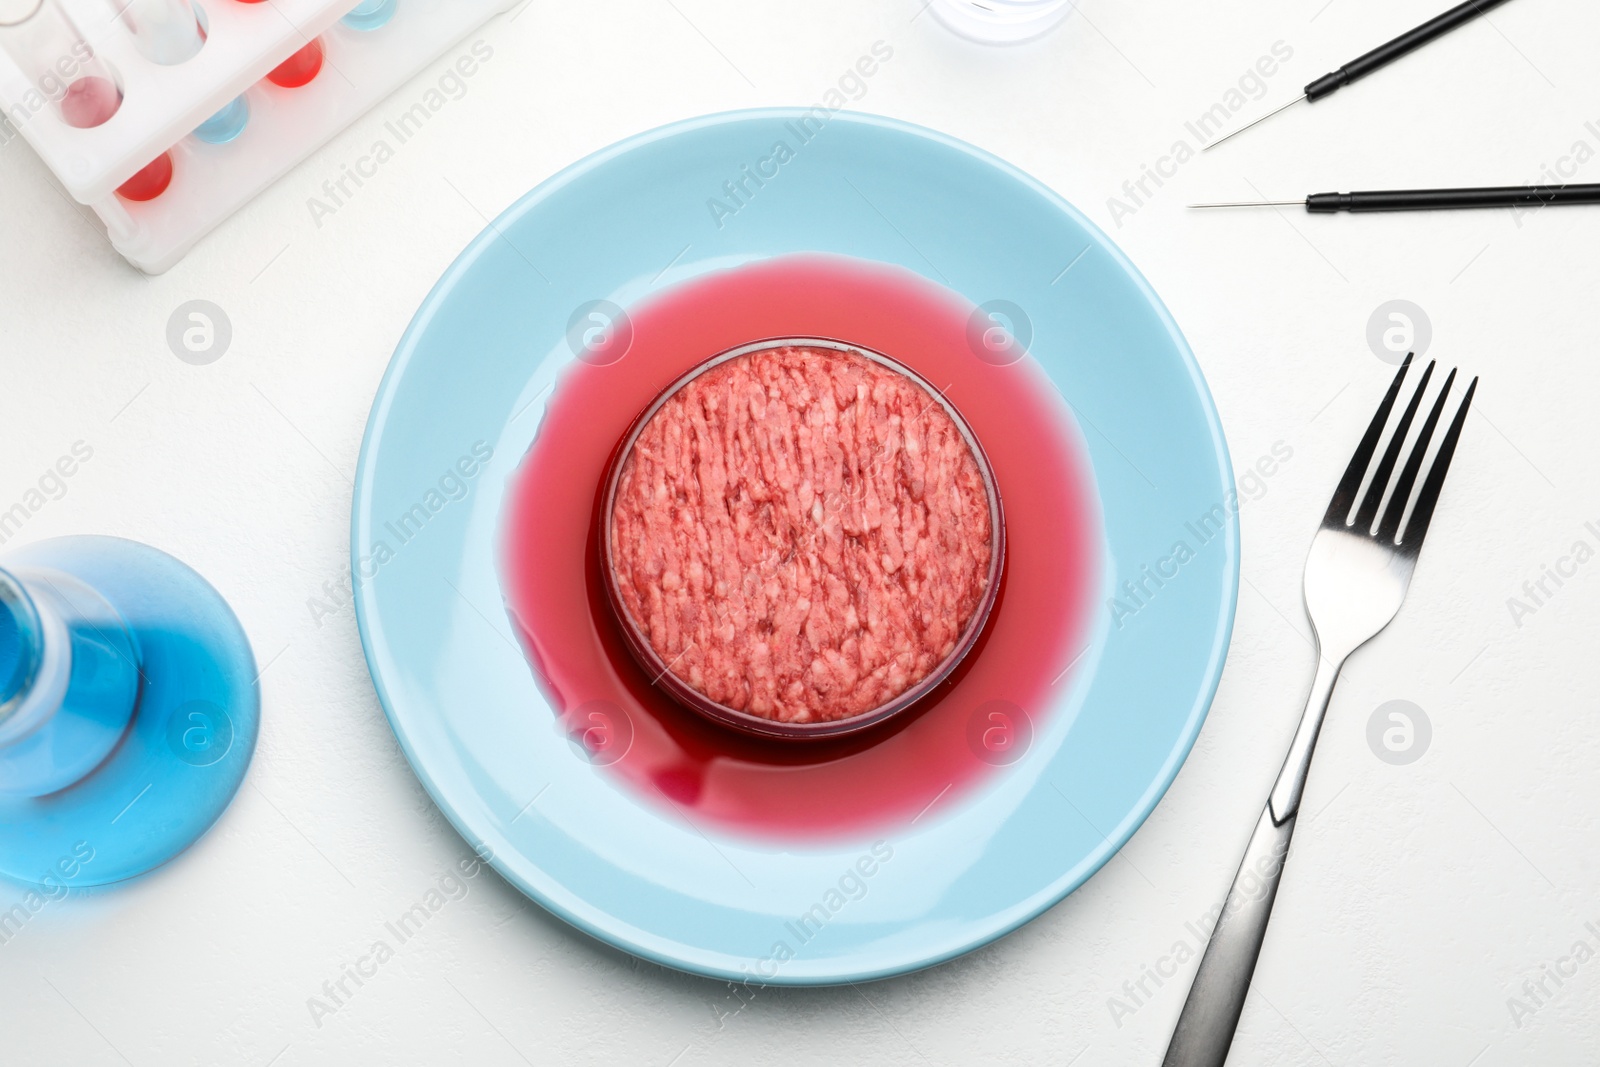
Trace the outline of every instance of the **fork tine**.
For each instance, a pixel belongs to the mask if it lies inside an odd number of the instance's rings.
[[[1412,362],[1413,355],[1408,353],[1353,456],[1336,489],[1324,519],[1324,525],[1346,525],[1354,499],[1375,451],[1405,376]]]
[[[1363,532],[1372,530],[1379,508],[1409,431],[1437,363],[1430,361],[1399,421],[1373,475],[1368,490],[1359,507],[1355,522],[1357,529]]]
[[[1391,544],[1397,541],[1401,522],[1428,447],[1458,372],[1452,368],[1418,434],[1417,440],[1396,483],[1378,530],[1378,538]]]
[[[1400,547],[1414,555],[1419,551],[1433,513],[1478,382],[1476,376],[1468,387],[1458,410],[1438,450],[1435,459],[1417,499],[1415,507],[1406,527]]]

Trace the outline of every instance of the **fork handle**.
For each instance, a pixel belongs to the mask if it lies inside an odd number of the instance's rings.
[[[1277,824],[1270,804],[1266,806],[1246,850],[1200,964],[1163,1062],[1163,1067],[1224,1067],[1267,929],[1296,820],[1295,814]]]
[[[1348,649],[1325,650],[1319,643],[1317,670],[1301,720],[1275,785],[1244,855],[1202,959],[1163,1063],[1163,1067],[1224,1067],[1252,979],[1274,903],[1318,736]]]
[[[1278,823],[1298,813],[1313,754],[1333,691],[1348,651],[1332,656],[1319,646],[1317,669],[1305,709],[1269,799],[1269,812]]]

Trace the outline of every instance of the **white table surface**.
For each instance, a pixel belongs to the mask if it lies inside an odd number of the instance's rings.
[[[0,150],[0,507],[9,506],[80,439],[95,453],[18,540],[93,531],[146,540],[196,565],[232,600],[265,669],[263,736],[247,783],[217,827],[177,863],[129,887],[80,893],[43,911],[0,949],[0,1062],[80,1065],[964,1063],[1157,1064],[1195,964],[1136,1003],[1123,991],[1191,933],[1225,888],[1294,727],[1313,664],[1298,588],[1309,534],[1391,371],[1366,344],[1368,316],[1388,299],[1413,300],[1432,319],[1432,354],[1485,379],[1409,599],[1396,623],[1352,662],[1334,699],[1279,904],[1235,1049],[1236,1064],[1480,1067],[1600,1062],[1600,958],[1568,959],[1577,941],[1600,952],[1599,562],[1587,562],[1533,613],[1514,620],[1507,601],[1600,526],[1595,317],[1600,209],[1368,217],[1186,212],[1187,201],[1336,189],[1530,182],[1585,142],[1576,180],[1600,181],[1600,7],[1520,0],[1318,107],[1288,113],[1217,152],[1188,161],[1119,227],[1106,201],[1161,156],[1279,40],[1294,54],[1239,114],[1248,117],[1442,6],[1441,0],[1093,0],[1050,37],[1016,49],[983,48],[957,40],[910,0],[535,2],[477,34],[495,50],[467,90],[320,228],[306,202],[425,89],[420,79],[300,167],[161,278],[136,274],[56,190],[20,140]],[[377,705],[349,609],[317,628],[306,602],[346,568],[350,483],[370,401],[393,348],[425,291],[490,217],[565,164],[627,135],[702,112],[814,101],[878,39],[895,51],[856,106],[945,130],[1007,158],[1060,191],[1115,237],[1161,293],[1199,355],[1241,469],[1283,441],[1294,456],[1242,510],[1244,575],[1227,671],[1199,741],[1170,792],[1124,851],[1077,893],[1011,937],[930,972],[856,988],[767,991],[741,1011],[727,986],[647,965],[584,937],[484,874],[334,1015],[314,1021],[307,1002],[466,854],[411,774]],[[197,297],[222,306],[235,331],[229,352],[209,367],[181,363],[163,337],[172,310]],[[1391,699],[1414,701],[1434,727],[1427,754],[1404,767],[1380,761],[1366,740],[1369,716]],[[1534,1003],[1522,986],[1558,964],[1571,973]],[[22,893],[0,884],[0,909]]]

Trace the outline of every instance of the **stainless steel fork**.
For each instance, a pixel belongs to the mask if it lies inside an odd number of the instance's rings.
[[[1304,597],[1318,646],[1318,665],[1306,707],[1282,769],[1247,848],[1205,952],[1164,1059],[1163,1067],[1222,1067],[1227,1058],[1272,911],[1314,749],[1337,677],[1347,657],[1392,621],[1404,598],[1477,384],[1475,377],[1464,394],[1407,516],[1408,505],[1456,375],[1452,370],[1420,429],[1406,462],[1395,477],[1395,468],[1435,366],[1430,362],[1375,467],[1372,462],[1412,360],[1406,357],[1340,481],[1311,547],[1304,575]]]

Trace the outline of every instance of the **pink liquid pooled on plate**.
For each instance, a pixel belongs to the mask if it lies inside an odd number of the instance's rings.
[[[695,823],[773,841],[832,839],[884,830],[937,811],[1015,764],[1060,705],[1089,634],[1101,567],[1099,509],[1081,439],[1064,401],[1031,359],[1002,366],[974,351],[971,304],[911,272],[836,256],[805,255],[780,258],[708,274],[629,309],[603,361],[573,363],[552,394],[538,435],[512,479],[501,529],[500,572],[509,611],[534,673],[576,749],[631,793]],[[660,690],[635,661],[611,613],[598,553],[602,483],[620,443],[637,417],[668,385],[713,355],[765,338],[826,337],[881,353],[904,364],[943,392],[966,420],[991,463],[1006,516],[1007,560],[998,600],[978,643],[952,674],[914,708],[863,734],[823,743],[752,738],[707,721]]]

